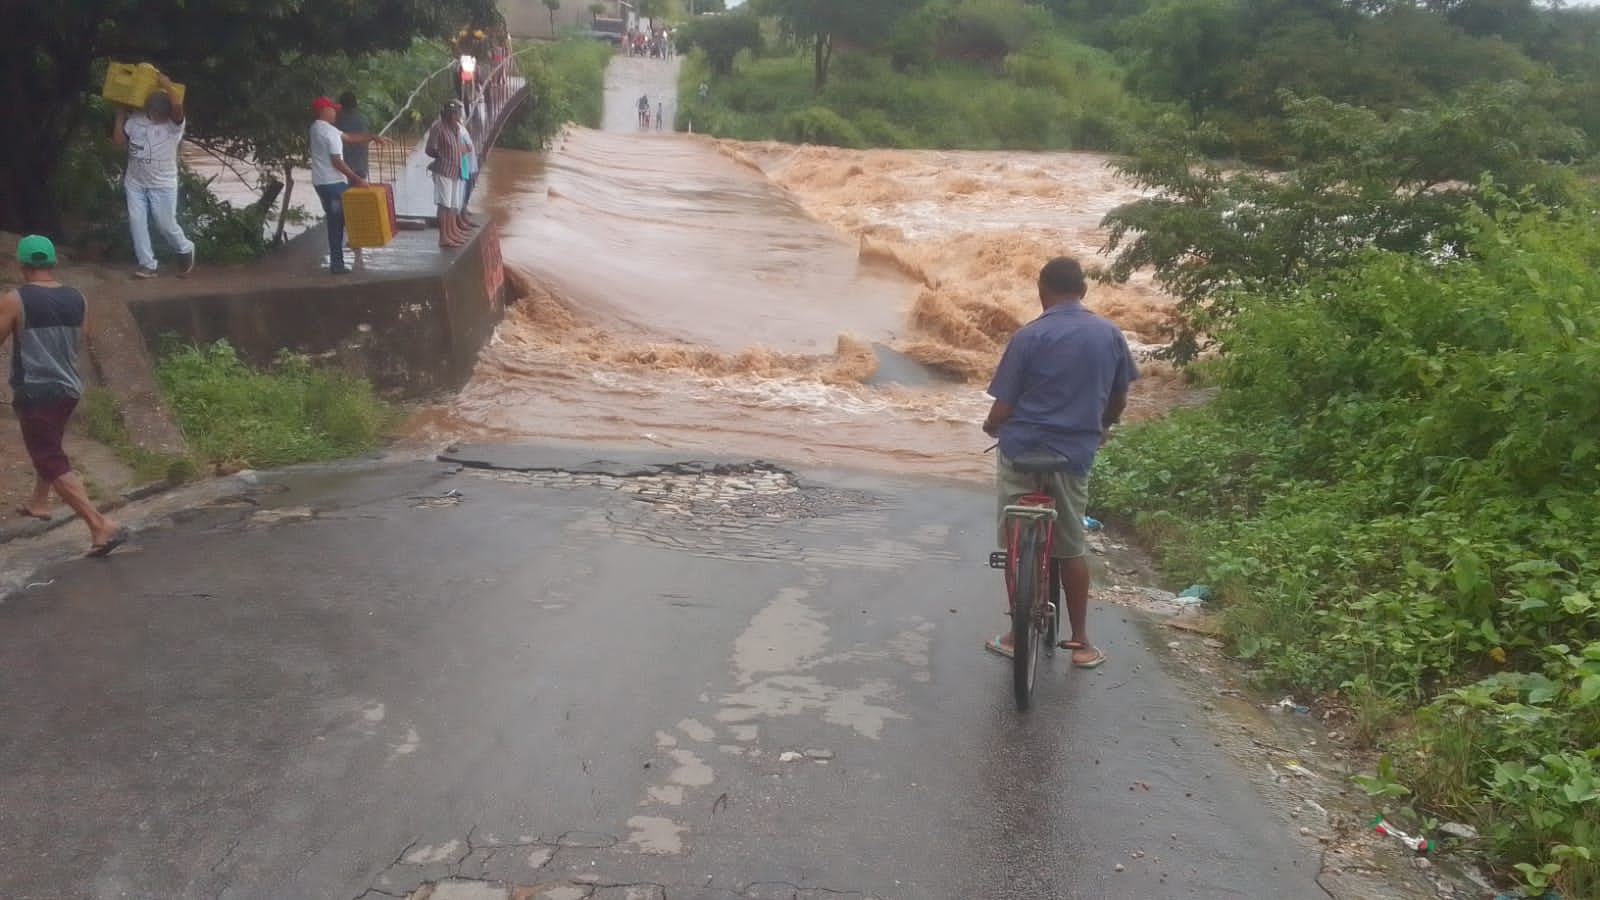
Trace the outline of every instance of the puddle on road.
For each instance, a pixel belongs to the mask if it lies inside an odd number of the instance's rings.
[[[632,830],[626,842],[637,847],[640,852],[649,855],[676,855],[683,852],[683,834],[688,828],[667,818],[648,816],[634,816],[628,820],[627,825]]]
[[[751,684],[759,674],[795,671],[806,660],[821,654],[827,643],[828,629],[822,618],[822,614],[804,602],[811,592],[798,588],[784,588],[773,601],[756,615],[746,630],[735,641],[733,660],[738,682],[742,686]]]

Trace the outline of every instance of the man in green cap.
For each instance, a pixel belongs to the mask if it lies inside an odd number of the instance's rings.
[[[62,444],[68,422],[82,394],[82,382],[76,362],[88,311],[83,293],[60,283],[55,278],[56,250],[48,238],[32,234],[19,240],[17,252],[24,283],[17,289],[0,295],[0,343],[9,338],[12,345],[10,384],[13,402],[26,450],[37,474],[33,495],[15,511],[20,515],[48,520],[51,489],[87,524],[92,539],[88,557],[105,557],[127,540],[127,533],[93,506],[81,478],[74,472]]]

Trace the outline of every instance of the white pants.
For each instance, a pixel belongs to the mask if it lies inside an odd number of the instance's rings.
[[[155,270],[158,264],[153,250],[150,232],[150,219],[154,216],[156,228],[170,247],[181,256],[194,253],[195,247],[179,226],[176,218],[177,188],[148,188],[125,183],[131,234],[138,263],[142,269]]]
[[[438,174],[433,174],[434,190],[436,206],[449,210],[459,211],[462,206],[461,202],[464,183],[460,179]]]

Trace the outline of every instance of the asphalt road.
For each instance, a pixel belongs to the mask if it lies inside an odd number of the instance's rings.
[[[1204,715],[1125,609],[1096,608],[1092,625],[1111,662],[1093,673],[1051,666],[1028,715],[1013,710],[1007,665],[980,647],[1004,622],[997,576],[984,566],[992,532],[988,495],[958,488],[846,474],[515,475],[417,464],[292,477],[277,490],[196,510],[106,562],[70,561],[35,577],[55,580],[0,603],[0,896],[7,898],[338,898],[399,896],[448,875],[556,885],[549,897],[628,896],[591,885],[642,885],[633,896],[963,898],[1318,898],[1316,854],[1211,739]],[[503,463],[571,468],[585,458],[532,450],[492,453]]]

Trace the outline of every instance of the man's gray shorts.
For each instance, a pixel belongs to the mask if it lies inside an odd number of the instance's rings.
[[[1071,559],[1085,556],[1087,552],[1086,534],[1083,521],[1087,506],[1088,477],[1069,473],[1055,473],[1039,476],[1019,473],[1012,469],[1008,458],[996,451],[997,462],[996,485],[998,500],[998,544],[1002,549],[1008,546],[1003,509],[1026,494],[1034,493],[1040,479],[1044,480],[1047,491],[1054,499],[1058,515],[1055,525],[1051,556],[1058,559]]]

